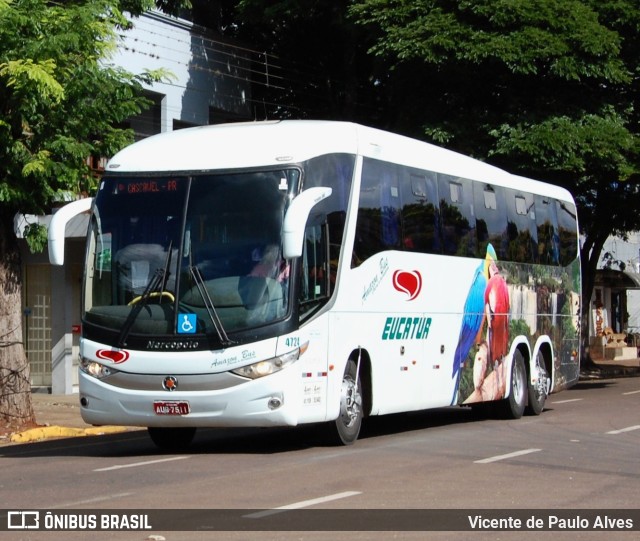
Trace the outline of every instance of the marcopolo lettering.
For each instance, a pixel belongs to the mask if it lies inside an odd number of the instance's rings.
[[[197,349],[199,345],[198,341],[165,341],[149,340],[147,343],[146,349],[151,350],[192,350]]]
[[[410,339],[425,340],[427,338],[432,320],[432,318],[422,317],[387,317],[383,328],[382,335],[382,340],[405,340]]]

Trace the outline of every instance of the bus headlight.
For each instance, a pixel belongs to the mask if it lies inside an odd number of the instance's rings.
[[[269,375],[279,371],[298,360],[302,354],[307,350],[308,342],[303,345],[303,346],[285,354],[236,369],[231,371],[234,374],[252,379],[255,379]]]
[[[81,358],[79,366],[81,370],[85,373],[98,379],[103,379],[113,374],[118,371],[101,363],[83,358]]]

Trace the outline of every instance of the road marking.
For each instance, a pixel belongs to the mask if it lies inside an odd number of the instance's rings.
[[[621,393],[624,395],[629,395],[636,394],[640,393],[640,390],[635,390],[637,391],[633,391]]]
[[[66,508],[76,508],[85,505],[101,502],[107,501],[119,498],[127,497],[133,495],[133,493],[125,492],[127,493],[120,493],[104,496],[91,498],[68,503],[51,506],[47,506],[47,508],[55,509]]]
[[[606,434],[615,435],[640,429],[640,425],[636,425],[628,427],[622,429],[606,432]]]
[[[353,496],[361,494],[361,492],[353,491],[344,492],[313,499],[298,502],[279,507],[258,512],[246,515],[244,515],[244,518],[250,518],[254,519],[261,518],[289,510],[299,509],[315,505]]]
[[[541,451],[541,449],[532,448],[513,452],[507,454],[499,455],[475,461],[473,463],[483,464],[495,462],[499,461],[532,453]]]
[[[96,469],[92,471],[97,472],[111,471],[120,469],[136,467],[149,465],[185,459],[190,457],[187,456],[177,456],[179,457],[174,457],[162,459],[133,463],[102,468]]]
[[[570,399],[566,400],[556,401],[550,402],[553,404],[562,404],[579,401],[584,400],[581,398],[578,398],[574,399]]]

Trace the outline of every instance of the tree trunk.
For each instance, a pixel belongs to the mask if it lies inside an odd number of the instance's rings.
[[[587,235],[583,244],[581,251],[582,296],[581,303],[581,369],[587,369],[594,368],[595,364],[592,359],[590,354],[589,333],[589,321],[590,303],[593,292],[597,267],[604,243],[608,237],[608,229],[605,233],[604,228],[597,234]]]
[[[30,371],[24,348],[22,322],[22,283],[20,253],[12,226],[12,218],[4,216],[0,220],[0,430],[8,431],[26,428],[35,424],[31,393]]]

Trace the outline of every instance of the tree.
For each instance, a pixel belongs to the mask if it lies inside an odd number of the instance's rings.
[[[130,74],[104,62],[117,45],[117,30],[129,25],[124,11],[137,15],[155,5],[167,10],[174,10],[189,2],[176,0],[97,0],[72,0],[56,2],[41,0],[0,0],[0,428],[19,428],[35,422],[30,393],[29,368],[22,341],[22,285],[20,252],[12,226],[15,213],[47,214],[54,201],[62,200],[67,195],[93,191],[93,181],[87,163],[89,157],[109,156],[133,140],[133,133],[118,127],[126,118],[138,113],[148,105],[142,94],[142,83],[163,75],[158,73]],[[36,225],[27,228],[27,239],[32,250],[42,250],[46,241],[46,230]]]
[[[348,17],[349,0],[213,0],[194,0],[193,15],[196,22],[214,30],[223,36],[242,42],[253,52],[253,67],[248,76],[253,83],[252,95],[255,119],[313,118],[354,120],[378,125],[382,110],[375,82],[378,65],[377,59],[366,52],[373,43],[367,30],[356,25]]]
[[[409,108],[400,108],[395,129],[411,133],[418,122],[427,138],[516,172],[567,187],[576,197],[584,241],[581,249],[583,285],[583,340],[587,340],[586,323],[596,269],[604,241],[611,235],[640,229],[640,215],[636,210],[640,201],[639,91],[640,87],[640,6],[636,0],[602,2],[595,0],[486,0],[472,1],[432,0],[362,0],[354,2],[350,14],[378,37],[370,52],[389,61],[395,70],[386,82],[391,94],[402,95]]]

